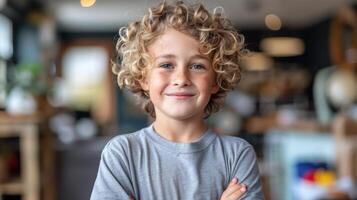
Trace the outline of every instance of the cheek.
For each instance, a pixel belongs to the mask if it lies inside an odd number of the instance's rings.
[[[166,87],[167,83],[167,78],[161,74],[159,73],[154,73],[150,78],[150,90],[156,90],[151,92],[161,92],[161,90],[162,90]]]
[[[214,76],[206,75],[208,76],[205,76],[201,78],[200,79],[198,84],[202,90],[206,91],[211,92],[212,89],[215,81],[214,78]]]

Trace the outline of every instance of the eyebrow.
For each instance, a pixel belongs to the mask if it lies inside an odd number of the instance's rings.
[[[167,58],[165,59],[171,58],[175,58],[176,56],[172,54],[166,54],[158,56],[155,58],[155,60],[160,59],[164,58],[163,59]],[[208,60],[210,59],[206,56],[198,54],[197,54],[193,56],[189,59],[201,59]]]
[[[155,60],[163,58],[175,58],[176,56],[172,54],[166,54],[162,55],[155,57]]]

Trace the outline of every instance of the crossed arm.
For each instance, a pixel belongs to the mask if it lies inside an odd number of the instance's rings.
[[[118,154],[118,151],[111,151],[115,155],[111,155],[105,150],[100,165],[100,169],[98,172],[98,176],[92,192],[91,200],[104,199],[108,200],[121,199],[129,199],[127,195],[136,193],[130,188],[125,189],[124,185],[131,185],[131,181],[129,179],[129,171],[124,167],[109,167],[116,165],[126,166],[128,163],[122,163],[124,159],[117,159],[119,158],[123,158],[121,154]],[[255,157],[251,148],[246,148],[247,151],[252,153],[243,154],[243,159],[239,162],[233,164],[233,177],[240,177],[240,181],[245,182],[243,183],[238,182],[237,178],[233,178],[218,200],[236,200],[242,198],[247,199],[258,199],[263,200],[259,178],[258,169]],[[116,174],[122,174],[119,181]],[[248,184],[249,190],[244,184]]]
[[[222,194],[220,200],[236,200],[240,198],[246,192],[247,188],[247,186],[243,184],[238,183],[238,179],[237,178],[233,178],[231,182],[229,184],[226,189]],[[132,197],[130,197],[129,200],[136,200]]]

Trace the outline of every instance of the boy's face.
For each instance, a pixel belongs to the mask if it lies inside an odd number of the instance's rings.
[[[152,59],[145,81],[142,82],[143,89],[149,92],[150,98],[155,108],[156,119],[162,119],[191,120],[193,119],[202,120],[204,116],[204,110],[212,94],[217,92],[219,88],[215,82],[215,74],[212,68],[211,63],[208,57],[200,53],[200,46],[198,41],[187,35],[172,29],[167,29],[164,33],[155,40],[148,48],[149,53]]]

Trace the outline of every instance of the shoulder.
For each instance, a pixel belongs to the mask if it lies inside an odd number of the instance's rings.
[[[218,140],[221,142],[222,146],[226,149],[231,149],[237,151],[237,150],[242,151],[246,149],[251,149],[253,148],[252,145],[245,140],[239,137],[235,136],[218,135]]]
[[[215,149],[221,149],[223,154],[226,158],[227,159],[233,162],[233,161],[246,160],[254,160],[256,156],[253,146],[245,140],[239,137],[235,136],[228,136],[218,135],[216,144]]]
[[[250,144],[245,140],[237,136],[220,135],[217,137],[221,139],[223,143],[230,145],[240,145],[245,147],[250,146],[252,145]]]
[[[116,136],[109,140],[109,142],[108,142],[103,150],[103,154],[108,153],[106,154],[111,154],[115,153],[116,154],[121,153],[125,153],[131,149],[134,148],[138,148],[146,136],[145,132],[145,128],[142,129],[135,132],[129,133],[128,133]]]

